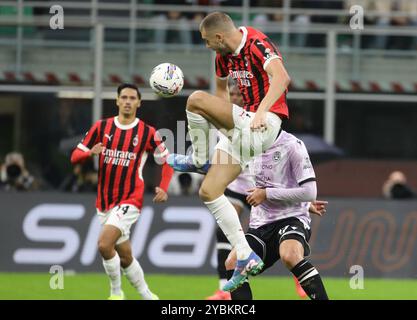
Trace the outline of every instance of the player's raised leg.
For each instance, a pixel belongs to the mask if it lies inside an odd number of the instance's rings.
[[[103,259],[103,264],[105,271],[108,276],[110,280],[111,289],[110,300],[124,300],[124,295],[121,289],[121,279],[120,258],[118,254],[115,249],[115,245],[117,241],[121,235],[121,231],[116,227],[112,225],[104,225],[98,241],[98,248],[101,255]]]
[[[120,257],[120,261],[122,268],[123,272],[131,284],[143,298],[143,300],[159,300],[158,296],[150,291],[145,279],[143,270],[140,265],[138,261],[132,256],[131,245],[129,240],[127,240],[117,245],[116,246],[116,251]]]
[[[232,103],[220,98],[202,91],[194,91],[189,97],[187,101],[186,110],[190,135],[193,147],[193,151],[192,155],[187,155],[171,154],[166,161],[177,171],[186,172],[193,172],[206,173],[209,167],[208,163],[209,157],[209,133],[210,123],[218,129],[223,129],[230,130],[234,128],[234,124],[232,110]]]

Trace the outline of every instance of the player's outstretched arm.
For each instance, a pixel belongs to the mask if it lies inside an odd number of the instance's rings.
[[[316,181],[310,181],[305,183],[298,187],[292,188],[266,188],[266,198],[269,200],[275,200],[295,202],[304,202],[315,201],[317,194],[317,188]]]

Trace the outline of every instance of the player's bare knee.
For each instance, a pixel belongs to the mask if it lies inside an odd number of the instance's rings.
[[[198,90],[196,91],[195,91],[189,96],[187,100],[186,109],[191,112],[198,113],[202,110],[202,103],[207,96],[207,93],[203,92],[205,91]]]
[[[213,199],[211,194],[210,189],[205,186],[203,182],[199,190],[199,196],[202,201],[205,202],[215,200]]]
[[[222,193],[219,192],[220,188],[221,187],[212,188],[214,187],[209,188],[208,186],[203,183],[199,190],[199,196],[202,201],[205,202],[213,201],[217,199],[224,193],[224,188]]]
[[[302,260],[303,258],[302,254],[299,252],[298,248],[288,247],[283,250],[280,250],[280,257],[282,261],[288,269],[289,269],[293,268],[296,264]]]
[[[107,256],[113,249],[113,248],[112,244],[104,239],[100,238],[98,241],[98,249],[100,253],[104,256]]]

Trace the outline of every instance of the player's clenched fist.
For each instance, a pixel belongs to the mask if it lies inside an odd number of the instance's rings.
[[[101,142],[94,145],[90,151],[91,154],[94,155],[98,155],[103,151],[104,147]]]
[[[267,128],[266,116],[266,112],[258,111],[257,111],[252,121],[250,127],[252,128],[250,129],[254,131],[258,130],[262,132]]]
[[[267,190],[263,189],[254,188],[247,191],[251,193],[247,196],[246,200],[250,205],[255,207],[261,203],[265,200],[266,200],[266,191]]]
[[[168,197],[167,193],[162,189],[160,187],[156,187],[155,190],[155,197],[153,198],[153,202],[163,202],[167,201]]]
[[[315,214],[321,216],[326,212],[326,205],[329,203],[326,201],[317,200],[310,203],[309,210],[310,213]]]

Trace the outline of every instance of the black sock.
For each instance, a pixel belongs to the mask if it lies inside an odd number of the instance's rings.
[[[219,227],[218,226],[216,231],[217,247],[217,258],[218,262],[217,269],[218,275],[220,279],[228,279],[225,264],[225,262],[231,250],[231,245],[228,240],[227,238]]]
[[[232,300],[252,300],[252,292],[248,280],[246,280],[240,287],[235,290],[231,292],[231,296]],[[228,279],[230,279],[232,277],[234,270],[227,270]]]
[[[316,268],[307,260],[303,259],[303,260],[299,262],[296,266],[291,269],[291,271],[297,278],[300,284],[309,297],[313,300],[328,300],[328,297],[322,281],[320,276]]]

